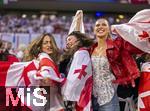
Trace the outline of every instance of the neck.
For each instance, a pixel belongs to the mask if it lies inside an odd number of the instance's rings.
[[[97,48],[107,47],[105,46],[107,46],[106,39],[107,38],[98,38],[97,41],[98,39],[98,44]]]

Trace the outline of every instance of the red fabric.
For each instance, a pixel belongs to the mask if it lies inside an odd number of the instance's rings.
[[[19,62],[18,58],[17,58],[13,55],[9,55],[7,56],[8,58],[8,62]]]
[[[84,70],[87,68],[87,65],[82,65],[82,68],[81,69],[77,69],[73,72],[75,73],[73,74],[80,73],[78,77],[81,81],[81,77],[84,76],[84,78],[87,74],[88,73]]]
[[[43,66],[49,66],[53,68],[51,69],[54,69],[58,77],[60,77],[60,72],[59,74],[58,67],[54,64],[56,63],[54,63],[47,58],[43,58],[40,62],[40,68]]]
[[[6,77],[8,68],[9,68],[12,63],[13,62],[1,61],[0,62],[0,86],[5,86]]]
[[[23,77],[26,85],[28,88],[29,83],[30,85],[31,83],[28,77],[28,72],[32,70],[37,70],[35,65],[34,62],[32,62],[26,67],[25,68],[23,72],[23,74],[21,78]]]
[[[18,62],[19,61],[16,57],[12,55],[8,55],[7,58],[9,60],[5,61],[0,61],[0,86],[5,86],[5,84],[7,72],[8,69],[13,62]]]
[[[11,111],[15,111],[19,109],[21,110],[19,111],[32,111],[28,109],[29,108],[25,106],[23,107],[18,106],[16,107],[12,107],[12,105],[11,105],[8,107],[6,107],[6,102],[5,98],[6,100],[5,94],[6,96],[6,91],[4,90],[6,90],[4,86],[5,86],[5,84],[7,72],[8,69],[13,62],[18,62],[18,60],[15,56],[11,55],[6,56],[8,57],[8,61],[0,61],[0,87],[1,85],[0,89],[1,87],[0,96],[1,94],[0,99],[1,100],[0,107],[1,110]],[[2,89],[3,87],[3,91]]]
[[[139,92],[139,94],[146,91],[150,91],[150,72],[142,72],[140,78]]]
[[[82,91],[81,94],[79,102],[76,104],[76,110],[79,111],[83,111],[84,109],[87,105],[91,99],[92,91],[92,80],[93,82],[92,76],[88,78],[85,84],[85,86]]]
[[[132,83],[132,86],[134,86],[134,81],[138,76],[139,78],[139,70],[135,61],[132,56],[134,54],[142,54],[143,52],[135,47],[131,45],[131,44],[124,40],[120,37],[118,37],[113,41],[112,39],[108,39],[107,42],[107,48],[106,52],[108,60],[110,64],[111,69],[113,72],[116,78],[116,81],[113,82],[120,84],[124,84],[123,85]],[[98,44],[96,44],[92,46],[91,51],[91,55],[94,49],[97,45]]]
[[[51,61],[47,58],[43,58],[40,62],[40,68],[43,66],[49,66],[53,68],[51,69],[54,69],[55,73],[56,71],[57,77],[61,78],[61,74],[59,72],[58,66],[52,61]],[[51,80],[50,83],[51,85],[56,86],[59,84],[55,81]],[[66,79],[65,78],[63,82],[62,80],[62,83],[59,85],[63,85],[65,83]],[[40,74],[37,75],[40,76]]]
[[[134,54],[142,54],[143,52],[132,45],[128,42],[124,40],[120,37],[119,37],[114,40],[115,41],[109,40],[107,41],[108,45],[108,48],[106,52],[107,54],[108,59],[110,63],[111,68],[114,73],[115,77],[116,75],[116,81],[114,82],[121,84],[128,84],[132,83],[132,86],[135,86],[134,81],[138,76],[139,78],[139,70],[135,61],[132,56]],[[110,42],[113,47],[114,48],[110,48],[109,46]]]
[[[150,72],[142,72],[140,78],[139,92],[139,94],[141,94],[147,91],[150,91]],[[144,104],[145,108],[141,108],[140,111],[150,111],[150,96],[145,96],[147,97],[142,97],[142,100]]]

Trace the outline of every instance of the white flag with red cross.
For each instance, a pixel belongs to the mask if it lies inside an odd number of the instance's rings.
[[[64,100],[71,101],[75,101],[77,104],[76,110],[79,111],[90,111],[91,109],[91,101],[92,83],[92,67],[89,52],[85,49],[81,49],[74,53],[73,60],[68,73],[67,79],[62,89],[62,94],[64,98]]]

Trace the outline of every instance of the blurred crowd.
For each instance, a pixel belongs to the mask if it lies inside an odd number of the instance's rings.
[[[49,14],[51,15],[46,14],[36,15],[34,14],[29,16],[26,14],[19,15],[15,14],[7,14],[5,15],[1,15],[0,18],[0,32],[3,33],[5,32],[10,33],[45,33],[60,33],[58,34],[68,33],[68,31],[70,27],[73,16],[71,15],[60,15],[58,16],[54,14]],[[86,15],[84,17],[84,23],[86,31],[86,33],[90,33],[93,32],[93,27],[96,20],[96,17],[89,15],[90,16]],[[112,24],[117,23],[127,22],[128,21],[128,17],[121,16],[123,17],[121,18],[111,15],[109,16],[105,16],[107,17],[111,25]],[[97,13],[97,17],[101,16],[101,13]]]
[[[63,50],[66,39],[65,39],[68,33],[71,23],[72,20],[74,16],[71,14],[64,14],[60,15],[56,14],[28,14],[20,14],[16,13],[10,14],[11,13],[8,14],[0,15],[0,39],[2,39],[3,44],[1,48],[4,51],[6,51],[10,53],[11,54],[15,55],[21,60],[23,57],[23,53],[27,46],[34,38],[43,33],[50,33],[54,35],[56,42],[58,46],[61,50]],[[130,17],[126,15],[116,15],[118,14],[114,15],[106,14],[98,12],[95,14],[85,14],[84,17],[84,23],[85,31],[89,36],[94,37],[93,33],[93,29],[95,21],[100,17],[104,17],[107,18],[110,24],[116,24],[128,22],[128,21]]]
[[[59,48],[62,49],[64,48],[65,40],[67,34],[68,34],[72,19],[73,19],[74,15],[69,13],[65,14],[36,14],[27,14],[11,13],[7,13],[9,14],[0,15],[0,39],[2,39],[4,43],[10,42],[12,43],[12,47],[16,50],[20,49],[19,47],[23,45],[26,45],[31,42],[34,38],[43,33],[50,33],[54,35],[56,42]],[[126,15],[118,14],[106,14],[99,12],[97,12],[93,14],[84,14],[84,23],[85,31],[89,36],[94,37],[93,32],[93,27],[96,20],[97,19],[101,17],[103,17],[107,18],[110,24],[114,24],[125,23],[130,19],[130,16]],[[10,52],[16,54],[15,51],[12,51]],[[5,50],[7,46],[8,45],[5,45]]]

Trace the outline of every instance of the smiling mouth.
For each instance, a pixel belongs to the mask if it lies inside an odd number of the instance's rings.
[[[102,33],[106,31],[103,29],[98,29],[97,32]]]

